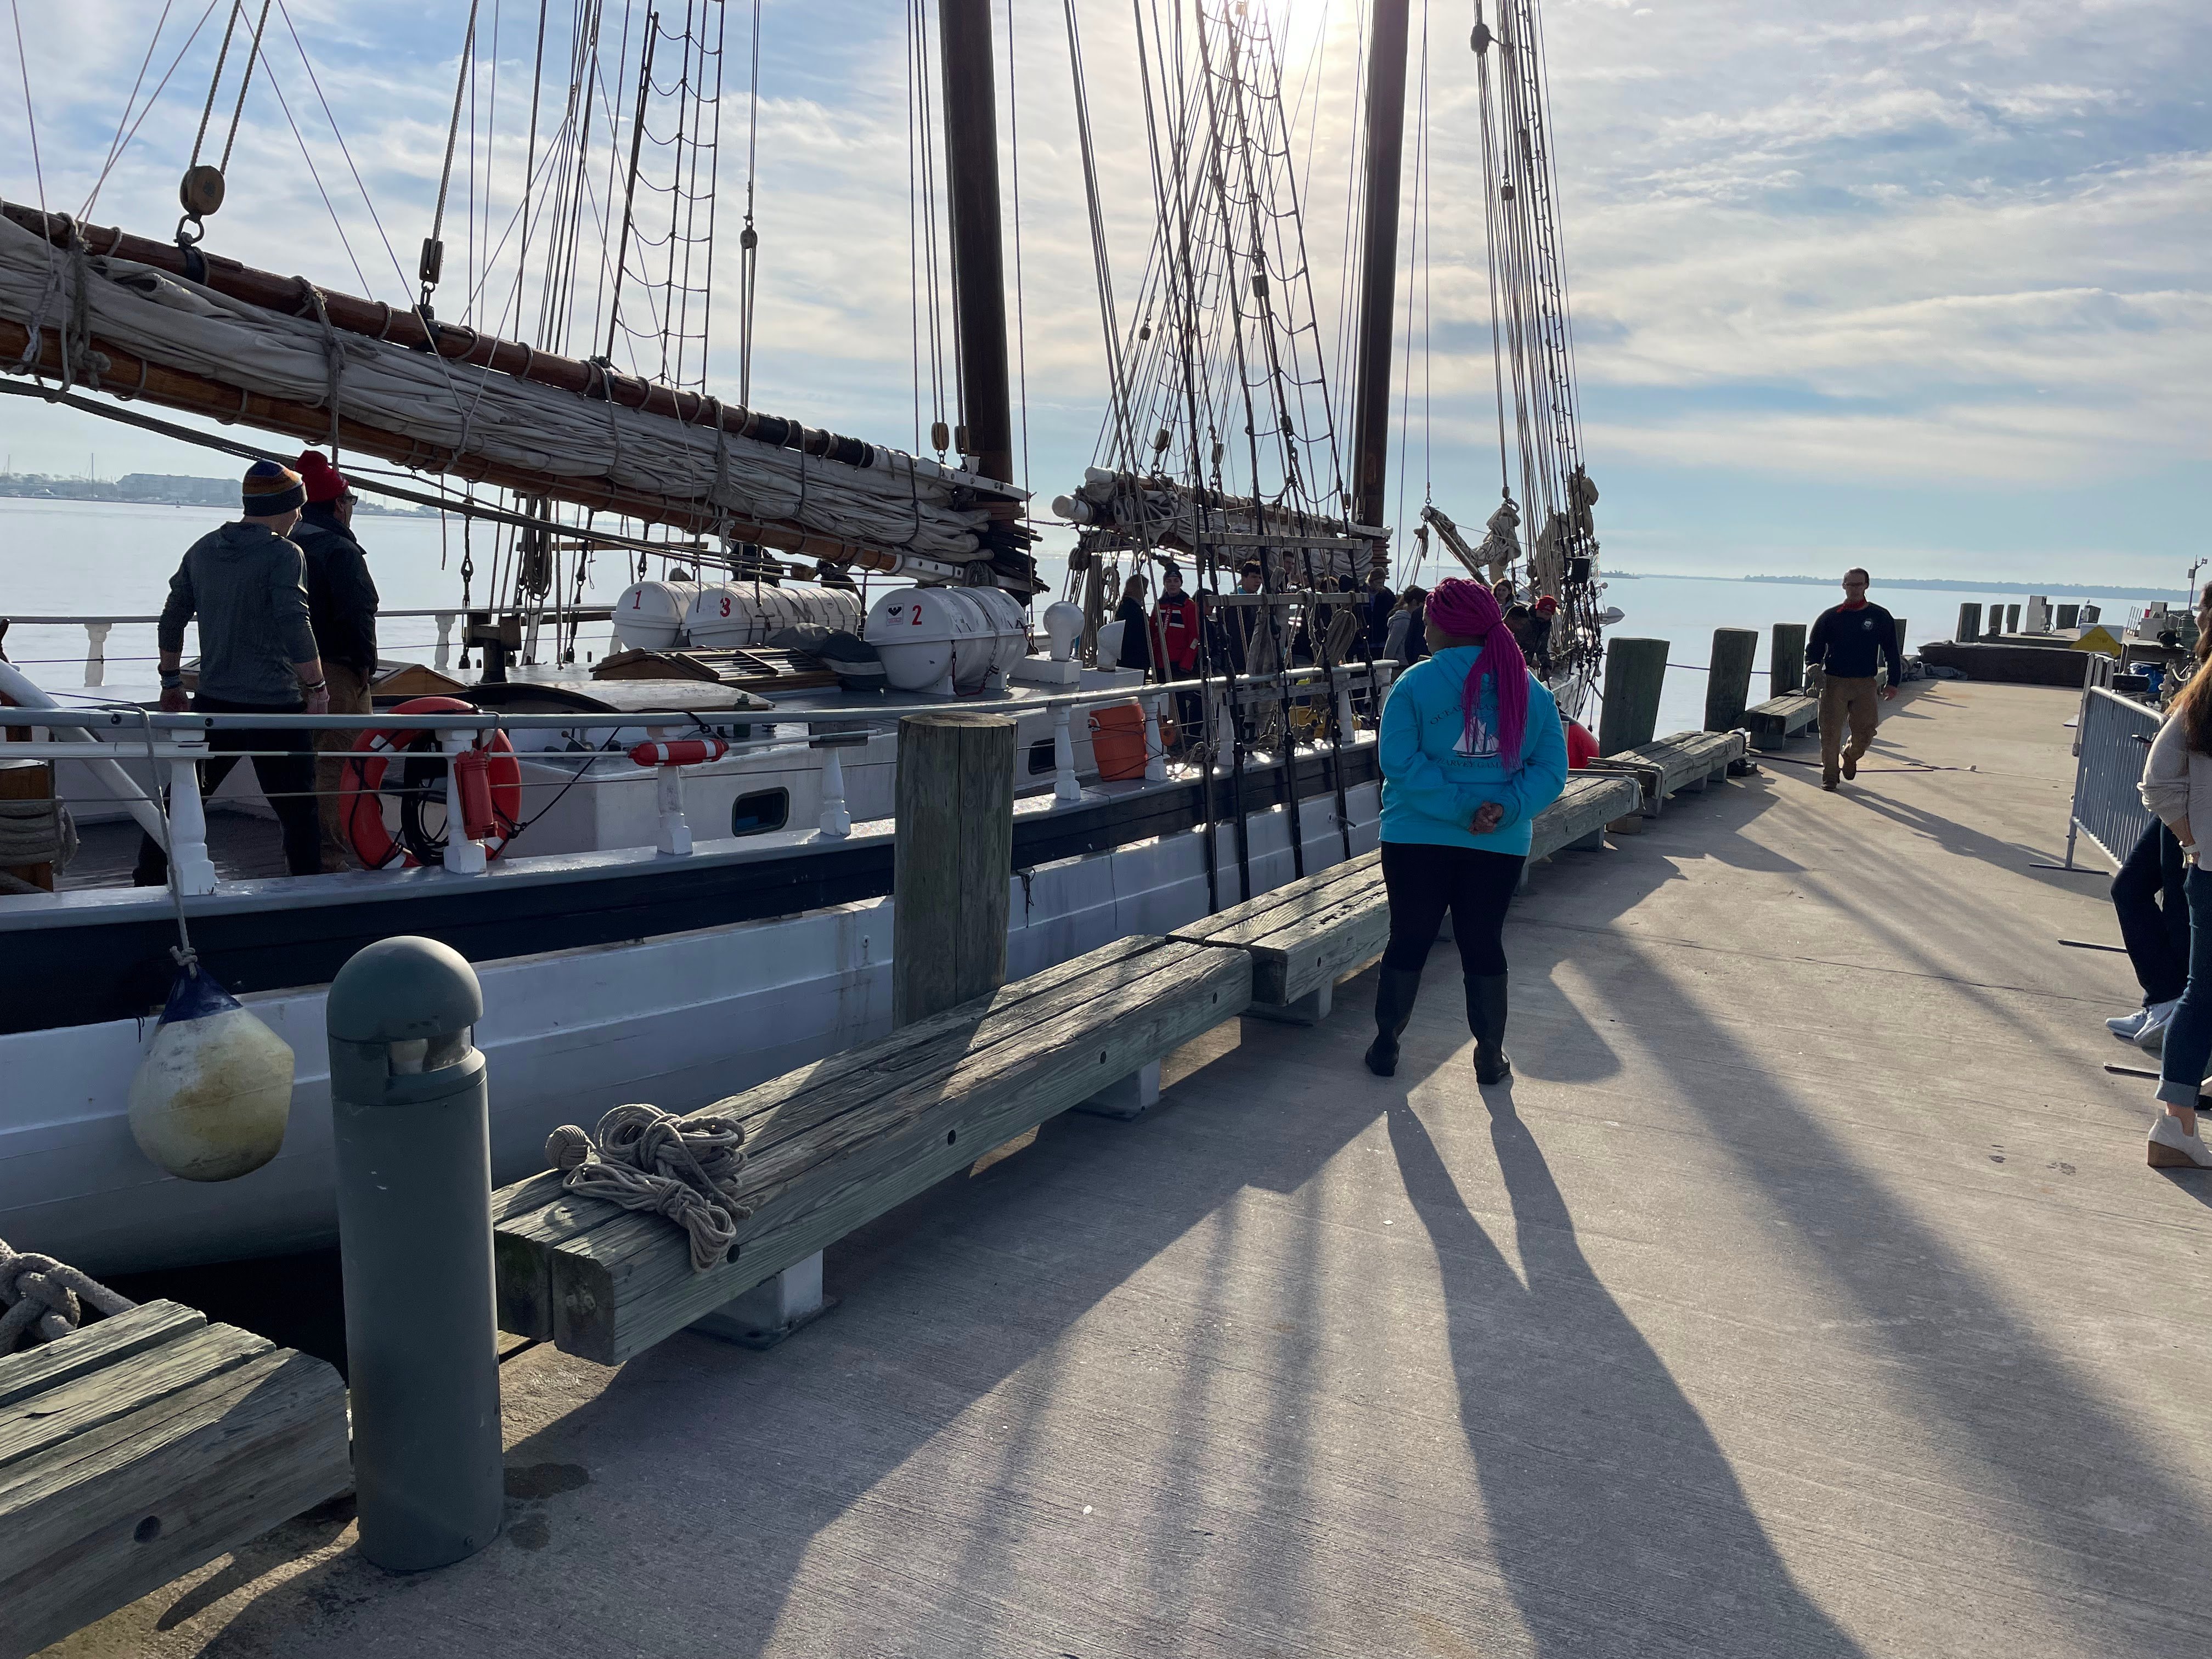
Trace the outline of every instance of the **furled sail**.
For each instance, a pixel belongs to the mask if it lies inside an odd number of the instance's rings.
[[[0,203],[0,365],[72,385],[185,409],[578,505],[879,570],[1034,591],[1028,532],[1017,521],[1024,492],[976,474],[629,377],[600,362],[580,363],[291,280],[195,257],[197,281],[179,273],[188,256],[175,248]]]

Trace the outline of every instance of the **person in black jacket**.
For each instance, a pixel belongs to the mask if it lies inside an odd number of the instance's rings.
[[[1902,672],[1902,655],[1896,620],[1885,608],[1867,600],[1870,576],[1863,568],[1853,568],[1843,575],[1844,603],[1822,613],[1813,625],[1807,644],[1807,663],[1824,667],[1819,704],[1824,790],[1837,790],[1839,778],[1855,778],[1857,763],[1873,741],[1878,720],[1876,698],[1893,699]],[[1846,719],[1850,731],[1848,746],[1844,742]],[[1881,671],[1886,660],[1887,670],[1886,684]]]
[[[1132,574],[1127,579],[1114,618],[1123,624],[1117,659],[1118,667],[1144,671],[1149,678],[1152,663],[1150,646],[1150,618],[1145,605],[1149,581],[1142,574]]]
[[[307,504],[291,536],[304,555],[311,622],[322,657],[332,714],[372,713],[370,686],[378,660],[376,625],[379,595],[367,565],[365,552],[349,528],[356,500],[344,477],[318,451],[304,451],[295,465],[305,488]],[[356,733],[334,730],[317,733],[315,775],[323,865],[325,870],[344,870],[351,862],[338,791],[343,762]]]
[[[1380,659],[1385,655],[1390,618],[1397,603],[1397,595],[1389,589],[1385,572],[1380,569],[1370,569],[1366,584],[1365,619],[1369,653],[1372,658]]]

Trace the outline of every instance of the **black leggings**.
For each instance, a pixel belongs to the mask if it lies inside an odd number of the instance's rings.
[[[1525,857],[1462,847],[1384,841],[1381,848],[1381,864],[1389,903],[1390,933],[1382,963],[1389,969],[1419,970],[1424,966],[1447,909],[1451,913],[1464,973],[1473,976],[1501,975],[1508,971],[1501,936],[1506,909],[1520,878]]]

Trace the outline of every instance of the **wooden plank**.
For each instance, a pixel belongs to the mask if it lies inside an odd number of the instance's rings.
[[[896,1089],[871,1115],[875,1131],[812,1164],[769,1197],[748,1224],[736,1262],[703,1274],[692,1273],[684,1235],[658,1218],[628,1215],[567,1242],[550,1252],[556,1340],[563,1351],[606,1364],[618,1364],[939,1180],[969,1168],[980,1152],[1030,1128],[1241,1012],[1251,1003],[1251,958],[1240,951],[1183,945],[1161,947],[1155,972],[1143,981],[1072,1009],[943,1079]]]
[[[138,1408],[0,1474],[0,1659],[21,1659],[351,1486],[343,1385],[331,1367],[318,1359],[264,1345],[264,1351],[236,1367]]]
[[[1770,748],[1792,738],[1818,722],[1818,698],[1810,692],[1793,692],[1771,699],[1746,711],[1745,720],[1755,745]]]
[[[1669,793],[1711,777],[1743,751],[1742,738],[1733,731],[1723,732],[1681,732],[1641,744],[1611,758],[1646,760],[1657,763],[1662,769],[1664,791]]]
[[[203,1328],[207,1323],[204,1314],[167,1300],[146,1303],[83,1327],[60,1340],[0,1358],[0,1408],[62,1386],[88,1374]]]
[[[1532,829],[1531,862],[1544,859],[1641,806],[1641,790],[1634,780],[1620,775],[1583,774],[1571,777],[1560,799],[1539,815]]]
[[[893,1076],[948,1075],[963,1056],[1012,1039],[1042,1018],[1153,969],[1134,966],[1161,944],[1156,937],[1131,936],[898,1030],[875,1042],[834,1055],[714,1103],[711,1109],[743,1120],[755,1159],[779,1141],[883,1090]],[[494,1194],[495,1263],[501,1329],[545,1340],[553,1335],[552,1288],[547,1274],[550,1248],[626,1213],[599,1200],[569,1196],[550,1171]]]
[[[1330,902],[1323,895],[1333,886],[1347,881],[1363,885],[1380,879],[1380,850],[1373,850],[1275,889],[1168,933],[1169,939],[1199,943],[1216,943],[1281,911],[1294,915]]]
[[[216,1324],[165,1343],[51,1389],[0,1408],[0,1469],[3,1469],[211,1376],[231,1370],[273,1347],[266,1340],[229,1326]]]
[[[1331,911],[1309,920],[1267,941],[1268,948],[1253,950],[1255,1001],[1278,1004],[1297,1000],[1379,957],[1389,938],[1389,921],[1387,895],[1378,878],[1366,892],[1344,896]]]

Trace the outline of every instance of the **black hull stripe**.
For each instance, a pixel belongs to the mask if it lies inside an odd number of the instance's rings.
[[[475,963],[651,939],[881,897],[892,890],[893,848],[880,841],[853,847],[815,845],[770,859],[722,865],[672,859],[581,882],[441,886],[417,895],[208,915],[192,920],[192,940],[208,972],[234,994],[325,984],[358,949],[395,933],[433,937]],[[0,1035],[159,1014],[173,971],[174,923],[165,912],[9,933],[0,954]],[[1016,818],[1012,867],[1022,870],[1186,830],[1204,822],[1202,784],[1194,781],[1144,794]],[[1284,799],[1280,766],[1249,771],[1243,789],[1246,812],[1263,811]],[[1300,756],[1297,770],[1301,803],[1322,804],[1333,791],[1328,756]],[[1224,860],[1233,864],[1232,781],[1215,780]],[[1376,777],[1372,746],[1346,751],[1344,781],[1347,788]]]

